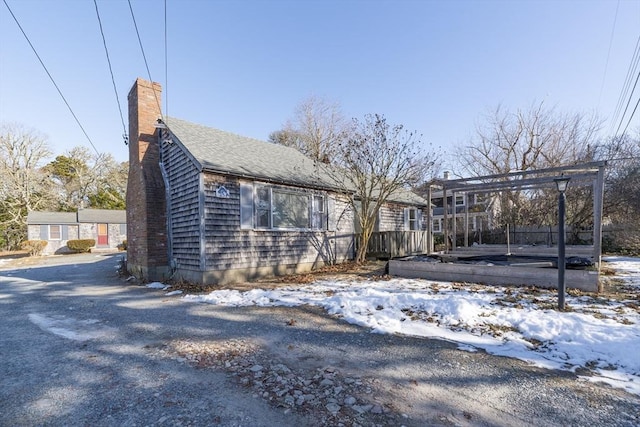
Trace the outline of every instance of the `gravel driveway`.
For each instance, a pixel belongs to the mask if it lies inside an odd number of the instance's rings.
[[[581,380],[572,373],[538,369],[514,359],[458,350],[457,345],[445,341],[375,334],[331,317],[313,307],[275,308],[246,307],[234,308],[196,304],[124,280],[116,275],[117,255],[87,255],[42,258],[36,262],[0,264],[0,426],[63,425],[67,426],[202,425],[245,426],[387,425],[538,426],[576,425],[640,426],[640,398],[620,390]]]

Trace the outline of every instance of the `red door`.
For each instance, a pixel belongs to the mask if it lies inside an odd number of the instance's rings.
[[[108,228],[107,224],[98,224],[98,240],[97,245],[100,246],[108,246]]]

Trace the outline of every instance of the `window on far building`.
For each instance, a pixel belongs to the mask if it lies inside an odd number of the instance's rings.
[[[61,226],[59,225],[49,225],[49,240],[61,240]]]

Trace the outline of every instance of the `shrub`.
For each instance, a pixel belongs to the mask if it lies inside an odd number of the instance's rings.
[[[90,250],[95,244],[95,239],[80,239],[76,240],[68,240],[67,246],[71,251],[79,253],[84,252],[90,252]]]
[[[40,255],[48,243],[47,241],[41,240],[29,240],[21,242],[21,249],[28,251],[30,256],[36,256]]]
[[[118,249],[122,251],[126,251],[127,249],[127,240],[125,239],[118,245]]]

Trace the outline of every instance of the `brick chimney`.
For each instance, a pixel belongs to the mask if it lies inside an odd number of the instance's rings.
[[[165,186],[159,164],[160,154],[155,125],[161,116],[160,108],[162,85],[138,78],[131,89],[128,96],[129,120],[129,167],[127,191],[127,266],[130,273],[145,281],[161,281],[168,276],[168,266]]]

